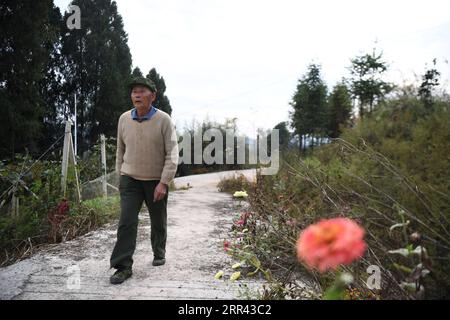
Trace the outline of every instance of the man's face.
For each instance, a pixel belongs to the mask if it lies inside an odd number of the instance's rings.
[[[156,94],[149,90],[147,87],[138,85],[138,86],[133,87],[132,91],[131,92],[131,99],[134,106],[139,109],[145,109],[149,107],[154,101],[156,97]]]

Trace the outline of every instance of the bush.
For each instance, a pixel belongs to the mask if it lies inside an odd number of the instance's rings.
[[[302,272],[308,272],[323,287],[330,283],[331,277],[322,277],[298,263],[295,253],[295,244],[300,231],[321,219],[342,216],[354,219],[367,230],[366,239],[369,249],[363,259],[349,267],[359,281],[353,285],[359,298],[374,298],[365,284],[368,275],[365,271],[369,265],[377,265],[382,269],[383,281],[382,290],[375,292],[378,298],[448,298],[450,294],[450,200],[448,182],[450,178],[450,102],[440,101],[431,110],[426,108],[417,100],[406,96],[389,102],[371,117],[358,122],[355,128],[346,130],[341,138],[328,145],[318,148],[311,157],[299,160],[299,154],[292,152],[284,154],[280,170],[276,176],[259,176],[255,189],[250,192],[249,200],[254,211],[253,222],[249,222],[249,237],[247,242],[265,265],[270,267],[287,284],[294,284]],[[427,250],[426,254],[414,255],[411,251],[419,245]],[[407,250],[407,257],[389,252],[397,249]],[[427,268],[432,272],[427,276],[422,276],[421,269]],[[409,291],[411,284],[416,285],[417,290]]]
[[[63,198],[61,190],[61,166],[59,161],[35,161],[27,157],[19,156],[16,162],[0,167],[0,178],[1,194],[4,194],[0,214],[0,266],[8,265],[28,256],[34,252],[42,245],[68,240],[97,228],[109,220],[118,216],[119,206],[118,196],[104,200],[102,198],[90,200],[79,203],[76,191],[73,167],[69,169],[67,189],[67,199]],[[12,196],[7,194],[11,186],[15,186],[15,194],[19,201],[19,213],[11,214],[9,208]],[[27,173],[23,168],[30,168]]]
[[[233,193],[236,191],[242,191],[247,190],[249,189],[251,185],[250,183],[243,174],[241,174],[237,176],[233,176],[232,178],[224,178],[220,180],[217,186],[219,191],[222,192]]]

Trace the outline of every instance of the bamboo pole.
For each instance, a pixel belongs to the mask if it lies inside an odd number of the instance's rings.
[[[67,177],[69,164],[71,161],[74,166],[77,189],[78,202],[81,202],[81,193],[77,170],[76,165],[76,161],[71,131],[71,126],[72,124],[70,120],[66,122],[64,141],[62,162],[61,183],[61,187],[64,199],[66,197],[67,181]]]
[[[104,198],[107,198],[107,178],[106,173],[107,175],[106,156],[106,146],[104,133],[100,135],[101,143],[101,151],[102,171],[102,180],[103,194]]]
[[[66,122],[65,131],[63,150],[62,162],[61,183],[61,188],[63,195],[64,199],[66,196],[66,191],[67,177],[69,161],[69,157],[71,130],[71,124],[70,120]]]

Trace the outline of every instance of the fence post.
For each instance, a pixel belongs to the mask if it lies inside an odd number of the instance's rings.
[[[70,152],[72,156],[72,161],[74,165],[74,167],[76,182],[77,189],[78,201],[81,202],[82,200],[81,195],[80,184],[77,169],[77,165],[74,147],[72,138],[72,134],[70,137]]]
[[[16,191],[17,191],[15,187],[14,187],[12,195],[11,206],[11,216],[16,217],[18,217],[19,213],[19,199],[20,198],[16,197]]]
[[[63,150],[62,167],[61,180],[61,186],[64,198],[66,197],[67,176],[69,163],[70,161],[75,167],[75,174],[77,189],[77,193],[79,202],[81,202],[81,194],[76,166],[76,161],[73,144],[71,130],[71,126],[72,124],[70,120],[66,122],[65,131],[64,143]]]
[[[71,133],[71,124],[70,120],[66,122],[65,131],[63,150],[62,164],[61,181],[61,186],[62,192],[64,197],[66,197],[66,188],[67,176],[69,160],[69,152]]]
[[[101,145],[101,151],[102,171],[102,180],[103,194],[104,198],[107,198],[107,175],[106,156],[105,135],[103,134],[100,135]]]

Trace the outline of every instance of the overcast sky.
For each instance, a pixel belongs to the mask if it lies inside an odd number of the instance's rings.
[[[211,120],[222,121],[226,118],[238,118],[238,126],[241,132],[253,137],[258,127],[271,128],[280,122],[288,120],[289,102],[295,90],[298,79],[305,73],[307,65],[313,61],[321,64],[324,78],[330,88],[343,77],[348,75],[349,60],[356,55],[371,52],[376,42],[390,65],[389,79],[398,84],[411,82],[426,69],[424,65],[436,57],[448,89],[450,68],[446,60],[450,60],[450,0],[413,1],[409,0],[354,1],[338,0],[293,1],[233,0],[117,0],[118,9],[123,18],[133,60],[133,66],[137,66],[146,74],[153,66],[164,77],[167,87],[166,94],[170,99],[173,110],[172,116],[179,130],[194,118],[200,122],[208,116]],[[56,4],[64,11],[70,0],[55,0]],[[81,27],[83,27],[83,15],[81,11]]]

